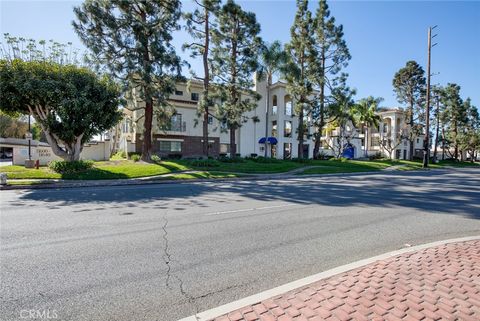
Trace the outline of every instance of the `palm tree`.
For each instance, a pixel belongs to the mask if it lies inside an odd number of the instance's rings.
[[[258,80],[262,80],[266,79],[266,90],[267,94],[266,103],[265,144],[265,157],[267,157],[268,131],[268,118],[269,114],[270,94],[270,88],[272,84],[273,77],[281,68],[286,62],[287,58],[286,52],[283,49],[282,45],[279,41],[275,41],[270,44],[265,44],[262,49],[260,56],[260,66],[257,75]]]
[[[383,98],[375,98],[371,96],[360,100],[355,104],[353,113],[354,113],[356,123],[361,124],[364,130],[365,145],[364,148],[364,156],[368,158],[368,151],[367,153],[368,145],[368,127],[378,127],[381,118],[377,114],[377,110],[379,105]]]

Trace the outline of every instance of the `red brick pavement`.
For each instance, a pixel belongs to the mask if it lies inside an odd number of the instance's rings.
[[[213,320],[217,321],[275,321],[364,320],[476,320],[480,320],[480,240],[438,246],[397,256],[370,264],[311,284],[306,286],[240,309]]]

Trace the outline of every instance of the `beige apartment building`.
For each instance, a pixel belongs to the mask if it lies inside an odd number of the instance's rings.
[[[270,100],[268,104],[268,123],[266,123],[267,94],[265,82],[256,82],[254,90],[261,95],[256,108],[244,114],[244,123],[236,132],[237,151],[242,157],[254,155],[262,156],[265,152],[265,139],[267,143],[267,156],[279,159],[298,158],[298,142],[296,130],[299,118],[294,115],[294,102],[289,94],[285,82],[278,81],[270,87]],[[197,106],[202,90],[202,82],[192,81],[187,90],[187,84],[179,83],[174,94],[170,97],[169,103],[176,111],[165,124],[159,125],[154,118],[152,129],[153,153],[163,157],[198,157],[202,155],[202,126],[203,116],[198,114]],[[398,159],[409,159],[409,142],[399,134],[407,135],[408,128],[405,124],[405,114],[401,108],[395,109],[383,109],[379,113],[381,120],[379,128],[368,128],[366,138],[364,129],[354,128],[352,124],[347,126],[348,138],[341,143],[348,151],[348,158],[365,158],[365,143],[368,157],[379,153],[383,156]],[[125,109],[125,116],[120,126],[120,133],[116,140],[117,148],[140,153],[142,146],[143,121],[135,122],[142,117],[142,110],[132,111]],[[227,127],[214,117],[209,116],[209,143],[211,156],[229,155],[229,133]],[[339,127],[323,132],[321,154],[334,155],[331,147],[338,143]],[[306,120],[309,125],[305,137],[303,148],[305,157],[312,158],[315,143],[313,134],[316,129],[311,123],[311,118],[307,115]],[[423,147],[423,135],[414,140],[414,152],[419,156]],[[139,98],[130,102],[132,107],[140,107],[143,103]],[[387,142],[394,148],[385,148],[386,137],[391,139]],[[264,136],[267,130],[269,136]]]

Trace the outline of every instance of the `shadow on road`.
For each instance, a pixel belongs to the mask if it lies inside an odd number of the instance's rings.
[[[192,183],[160,185],[130,186],[53,190],[32,190],[22,195],[19,201],[8,205],[15,206],[35,206],[35,202],[49,202],[52,209],[64,206],[88,204],[108,208],[118,208],[139,207],[143,208],[183,210],[188,207],[206,207],[203,199],[214,200],[219,203],[240,202],[236,195],[246,199],[276,201],[285,201],[308,205],[322,205],[340,207],[348,206],[371,207],[402,207],[433,212],[463,215],[480,220],[480,171],[476,169],[463,169],[452,171],[437,170],[426,172],[422,171],[406,172],[379,173],[367,175],[353,175],[321,177],[301,177],[289,180],[245,181]]]

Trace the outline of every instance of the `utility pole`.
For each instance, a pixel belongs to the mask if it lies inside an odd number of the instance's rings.
[[[426,100],[426,104],[425,115],[426,119],[424,147],[423,164],[423,169],[428,167],[430,152],[430,136],[429,132],[430,126],[429,128],[430,114],[430,83],[431,73],[430,69],[431,65],[431,51],[432,45],[430,40],[437,35],[432,36],[432,30],[438,26],[429,27],[428,32],[428,50],[427,73],[427,77]]]

